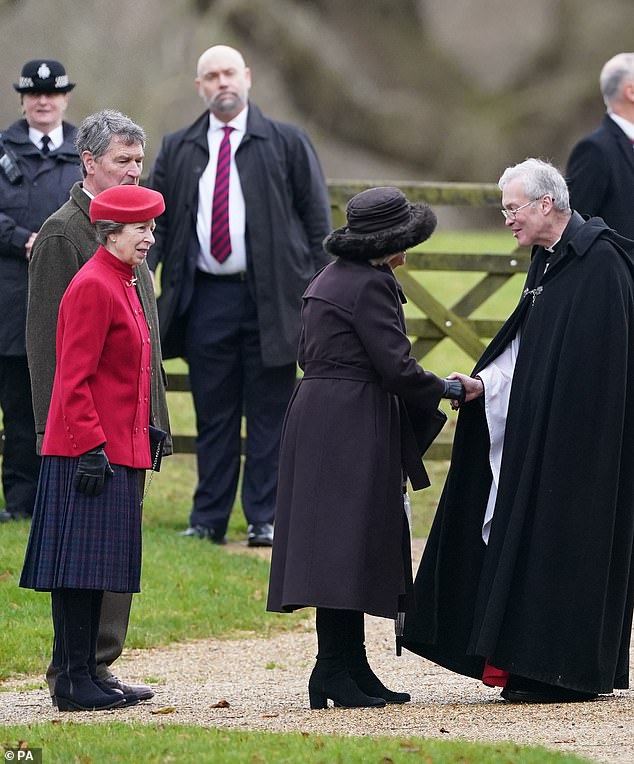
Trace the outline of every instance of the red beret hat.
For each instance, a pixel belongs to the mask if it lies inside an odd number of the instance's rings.
[[[143,222],[154,218],[163,213],[166,208],[162,194],[154,190],[140,186],[132,185],[117,185],[102,192],[93,198],[90,204],[90,218],[92,223],[98,220],[107,220],[123,224]]]

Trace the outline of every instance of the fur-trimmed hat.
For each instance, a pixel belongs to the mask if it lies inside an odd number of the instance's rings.
[[[350,260],[365,261],[398,253],[424,241],[429,238],[435,229],[437,221],[435,213],[426,203],[410,203],[402,192],[396,187],[374,187],[361,192],[350,199],[346,207],[347,224],[331,232],[322,243],[326,253]]]
[[[74,88],[75,84],[70,82],[64,66],[56,60],[44,59],[30,60],[23,66],[19,82],[14,84],[15,90],[20,93],[67,93]]]

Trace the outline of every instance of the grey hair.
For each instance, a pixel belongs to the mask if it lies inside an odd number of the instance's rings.
[[[602,68],[599,81],[601,93],[605,104],[609,109],[612,104],[619,100],[622,92],[622,87],[627,80],[634,80],[634,53],[619,53],[606,62]]]
[[[396,255],[394,254],[399,254],[398,252],[392,254],[380,257],[375,258],[371,258],[368,262],[374,266],[378,266],[386,264]]]
[[[542,160],[534,158],[529,158],[524,161],[505,169],[497,183],[502,192],[507,183],[516,179],[520,179],[527,197],[535,200],[547,195],[551,197],[555,208],[562,212],[570,212],[569,191],[565,180],[561,173],[551,164]]]
[[[123,229],[124,224],[109,220],[97,220],[94,225],[97,240],[100,245],[105,246],[108,235],[118,232]]]
[[[121,138],[127,145],[140,144],[143,149],[145,147],[146,137],[143,128],[134,122],[130,118],[118,111],[106,109],[91,115],[84,119],[77,131],[75,143],[80,158],[85,150],[90,152],[94,159],[98,159],[106,153],[114,136]],[[87,175],[83,160],[81,166],[83,177]]]

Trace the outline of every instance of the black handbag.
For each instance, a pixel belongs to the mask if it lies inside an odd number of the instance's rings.
[[[156,472],[160,471],[161,464],[163,453],[163,445],[168,433],[161,429],[151,425],[149,425],[149,432],[150,450],[152,461],[152,465],[151,469]]]

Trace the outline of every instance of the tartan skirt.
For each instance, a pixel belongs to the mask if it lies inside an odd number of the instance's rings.
[[[70,457],[43,456],[29,539],[20,582],[21,587],[44,591],[60,588],[94,589],[115,592],[140,592],[141,558],[141,514],[139,490],[139,469],[113,464],[114,476],[106,479],[104,491],[101,495],[93,497],[77,492],[73,486],[78,459]]]

